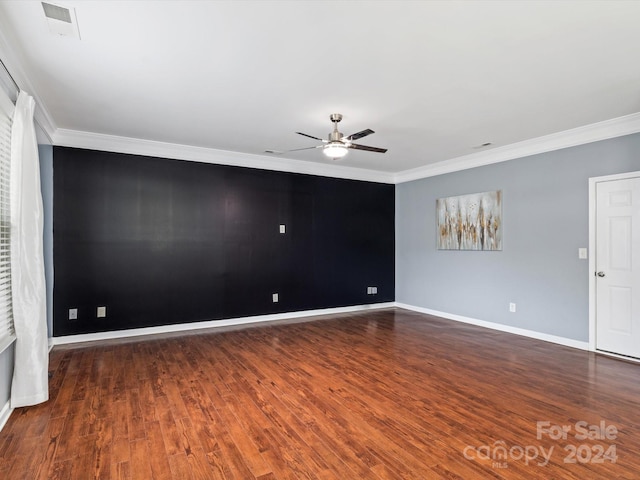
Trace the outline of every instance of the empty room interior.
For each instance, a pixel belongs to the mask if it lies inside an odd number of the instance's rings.
[[[250,480],[313,479],[640,479],[640,1],[123,1],[0,1],[0,479]]]

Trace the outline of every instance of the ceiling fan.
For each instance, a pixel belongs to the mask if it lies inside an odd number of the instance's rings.
[[[374,133],[372,129],[366,129],[348,136],[344,136],[338,129],[338,124],[343,118],[342,114],[336,113],[329,116],[334,125],[333,131],[329,135],[327,140],[300,132],[295,133],[324,143],[320,145],[284,151],[279,151],[267,150],[266,153],[280,154],[289,152],[313,149],[322,148],[324,155],[335,160],[342,158],[347,154],[349,149],[361,150],[381,153],[385,153],[387,149],[372,147],[354,143],[353,141]]]

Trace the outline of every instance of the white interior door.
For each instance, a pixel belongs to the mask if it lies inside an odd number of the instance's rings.
[[[596,349],[633,357],[640,358],[640,177],[626,179],[598,182],[596,186]]]

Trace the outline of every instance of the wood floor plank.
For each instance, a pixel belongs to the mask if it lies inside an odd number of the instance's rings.
[[[270,448],[263,443],[256,444],[250,432],[245,429],[243,424],[231,408],[228,403],[235,401],[235,398],[228,396],[226,404],[217,409],[223,422],[226,424],[226,428],[235,446],[242,456],[244,462],[247,466],[253,476],[258,477],[265,475],[272,472],[272,468],[264,458],[263,453]],[[243,410],[242,415],[247,414],[247,410]]]
[[[171,470],[173,480],[193,480],[193,478],[188,460],[185,454],[176,454],[168,457]]]
[[[171,480],[172,477],[170,465],[167,453],[165,449],[160,425],[158,421],[154,421],[145,423],[146,437],[148,441],[149,455],[152,460],[151,462],[152,478],[159,480]]]
[[[58,461],[53,464],[46,478],[49,480],[72,480],[73,470],[73,460],[66,460],[64,461]]]
[[[131,388],[127,390],[127,406],[128,438],[132,441],[146,438],[146,433],[144,425],[144,420],[142,410],[140,404],[140,394],[138,388]]]
[[[151,465],[152,460],[149,454],[149,447],[146,439],[139,439],[130,442],[131,454],[131,476],[135,479],[152,479],[153,477]]]
[[[7,473],[7,478],[34,478],[37,471],[37,464],[36,466],[37,456],[32,455],[37,445],[38,439],[34,437],[25,437],[22,441],[26,448],[13,458],[13,464]]]
[[[131,459],[130,442],[127,436],[118,436],[113,439],[111,451],[111,459],[112,465],[114,464],[129,463]]]
[[[113,421],[113,433],[114,437],[123,437],[129,439],[128,403],[125,395],[125,399],[120,399],[120,395],[115,395],[106,398],[111,407],[111,413]]]
[[[115,463],[111,465],[112,480],[133,480],[131,476],[130,463],[128,462],[123,462],[119,463]]]
[[[161,407],[160,418],[159,422],[165,447],[165,450],[169,456],[186,453],[182,450],[182,443],[179,429],[176,421],[169,407],[165,397],[161,397],[165,402],[167,406]]]
[[[50,402],[15,410],[0,434],[0,478],[15,479],[229,480],[472,479],[638,479],[640,470],[640,365],[570,348],[397,309],[384,309],[336,316],[153,337],[54,347],[50,355]],[[603,423],[617,430],[611,438],[577,436],[580,423],[594,429]],[[553,437],[549,430],[538,431],[538,421],[551,428],[569,428],[566,438]],[[607,458],[598,457],[599,448],[610,450]],[[542,449],[550,454],[547,460],[541,457]]]
[[[65,372],[55,372],[59,375],[64,377],[63,378],[59,391],[55,397],[50,397],[50,402],[53,402],[51,417],[63,417],[67,415],[69,406],[70,406],[74,390],[77,380],[77,375],[71,372],[71,364]],[[55,374],[53,378],[57,378]]]
[[[64,428],[64,418],[59,417],[50,420],[42,437],[39,438],[39,443],[44,445],[43,440],[47,439],[46,447],[38,460],[39,468],[37,474],[33,477],[39,480],[46,480],[51,477],[51,472],[57,452],[59,438]]]

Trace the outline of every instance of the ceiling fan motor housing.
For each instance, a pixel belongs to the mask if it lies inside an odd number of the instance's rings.
[[[341,142],[342,138],[343,138],[343,134],[336,129],[330,133],[328,138],[329,142]]]
[[[336,113],[330,115],[330,119],[334,124],[334,130],[330,133],[328,138],[329,142],[341,142],[343,135],[342,133],[338,131],[337,125],[343,118],[342,114]]]

